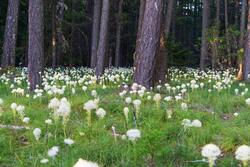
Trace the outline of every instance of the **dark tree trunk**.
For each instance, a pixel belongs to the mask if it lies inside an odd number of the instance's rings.
[[[61,61],[63,58],[63,54],[65,50],[64,38],[63,34],[62,25],[64,14],[65,7],[64,0],[57,0],[56,9],[56,45],[57,43],[56,52],[56,63],[58,67],[61,63],[60,59]]]
[[[175,0],[168,0],[167,13],[166,12],[165,23],[165,35],[168,39],[168,37],[170,30],[172,18],[173,11],[174,9]]]
[[[122,21],[122,10],[123,0],[121,0],[119,1],[118,14],[116,20],[117,24],[116,33],[116,42],[115,57],[115,66],[118,67],[119,67],[121,62],[120,63],[121,55],[120,49],[121,41],[121,37]]]
[[[161,18],[162,14],[163,6],[163,0],[146,0],[144,13],[141,30],[140,39],[141,37],[137,50],[138,58],[135,69],[134,78],[134,82],[144,86],[149,89],[152,85],[153,87],[154,74],[156,59],[157,54],[160,41]]]
[[[56,0],[52,0],[51,10],[52,14],[52,24],[51,22],[52,28],[51,26],[52,30],[52,42],[51,40],[52,44],[52,67],[55,68],[56,66],[56,45],[57,47],[56,42],[56,13],[55,15],[56,9]]]
[[[33,90],[38,86],[41,84],[41,77],[43,60],[44,52],[44,22],[43,24],[44,19],[44,15],[43,0],[29,0],[29,38],[28,59],[28,77],[30,85],[30,89]]]
[[[109,16],[109,12],[110,4],[109,0],[103,0],[102,8],[101,21],[100,30],[98,46],[97,55],[97,62],[96,71],[96,75],[98,78],[103,74],[104,70],[105,61],[107,46],[108,27]]]
[[[17,34],[18,18],[19,4],[19,0],[9,0],[8,3],[8,10],[6,19],[5,32],[4,38],[3,53],[1,66],[4,67],[11,66],[15,66],[15,54],[16,42]]]
[[[139,56],[137,48],[138,50],[139,48],[140,43],[141,39],[141,36],[142,26],[144,14],[145,9],[145,5],[146,1],[144,0],[140,0],[140,6],[139,13],[138,26],[137,35],[136,44],[136,48],[133,59],[134,59],[134,67],[138,66],[137,65],[137,60],[139,59],[138,55]]]
[[[248,19],[247,28],[247,34],[245,43],[244,56],[244,72],[243,76],[245,81],[248,81],[249,80],[248,76],[250,72],[250,0],[248,0],[248,17],[247,21]]]
[[[94,6],[93,19],[92,32],[92,36],[91,53],[91,68],[95,68],[96,67],[97,59],[97,54],[98,44],[100,29],[100,20],[101,8],[102,4],[101,6],[101,0],[94,0]]]
[[[244,47],[244,38],[246,26],[246,18],[247,4],[247,0],[242,0],[241,18],[240,21],[240,39],[239,43],[241,49],[242,48]],[[237,80],[242,80],[243,78],[243,59],[242,57],[238,57],[238,69]]]
[[[217,67],[219,55],[218,55],[219,39],[218,41],[220,29],[220,0],[216,0],[216,11],[215,26],[215,35],[214,33],[215,42],[213,42],[212,57],[212,69],[215,69]]]
[[[228,5],[227,0],[224,0],[225,12],[225,33],[226,47],[227,63],[228,66],[231,66],[231,56],[230,45],[229,38],[229,34],[228,25],[229,27],[228,18]]]
[[[203,4],[202,15],[202,38],[201,51],[200,64],[200,68],[201,70],[205,70],[206,65],[206,61],[208,57],[208,47],[207,34],[207,30],[209,26],[209,14],[210,6],[209,1],[211,0],[202,0]]]

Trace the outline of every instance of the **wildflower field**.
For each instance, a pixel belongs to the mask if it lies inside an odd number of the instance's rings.
[[[34,93],[30,93],[27,81],[27,68],[18,68],[1,73],[0,80],[0,167],[37,167],[41,166],[62,167],[94,167],[98,166],[103,167],[193,167],[213,166],[226,167],[247,166],[250,157],[250,101],[249,84],[235,81],[235,70],[231,69],[220,71],[213,71],[201,72],[195,69],[186,68],[182,69],[169,68],[167,84],[159,85],[149,90],[132,82],[133,69],[117,68],[108,69],[98,82],[93,70],[85,68],[70,68],[46,69],[42,77],[42,88],[36,89]]]

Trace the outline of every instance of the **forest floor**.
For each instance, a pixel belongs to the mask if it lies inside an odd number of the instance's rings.
[[[221,149],[222,153],[216,161],[216,166],[229,167],[236,167],[240,162],[235,157],[235,151],[239,145],[250,145],[250,107],[247,98],[250,97],[249,84],[240,83],[235,80],[234,70],[200,72],[193,69],[170,69],[169,80],[168,84],[156,87],[154,91],[147,91],[135,85],[131,87],[132,70],[128,69],[112,69],[106,71],[101,83],[97,84],[92,70],[83,68],[64,69],[47,69],[43,77],[43,89],[37,89],[35,94],[29,94],[27,84],[26,69],[20,69],[0,75],[0,106],[0,166],[9,167],[45,166],[72,167],[80,158],[97,163],[101,166],[114,167],[138,167],[142,166],[173,167],[200,167],[209,165],[201,154],[202,147],[207,144],[214,143]],[[99,113],[94,109],[90,111],[91,117],[85,109],[92,108],[104,108],[106,114],[101,109]],[[15,129],[15,127],[5,127],[4,125],[26,126],[30,129]],[[136,133],[131,135],[126,133],[130,129],[139,129],[140,134]],[[125,119],[124,106],[129,108],[128,119]],[[198,124],[191,126],[187,123],[197,120]],[[51,149],[55,145],[55,150]],[[67,98],[60,101],[63,97]]]

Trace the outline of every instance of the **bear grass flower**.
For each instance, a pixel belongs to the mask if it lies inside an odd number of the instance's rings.
[[[248,166],[248,163],[250,159],[250,146],[244,145],[240,146],[239,146],[236,151],[235,154],[235,158],[238,160],[242,161],[242,163],[244,167]]]
[[[74,165],[73,167],[99,167],[97,163],[85,160],[84,160],[80,158]]]
[[[33,130],[33,134],[36,140],[40,140],[39,139],[41,135],[41,129],[40,128],[36,128]]]
[[[102,108],[100,108],[96,110],[96,114],[99,119],[103,119],[105,117],[106,113],[106,111]]]
[[[250,98],[247,98],[245,101],[245,102],[249,107],[250,105]]]
[[[87,101],[84,105],[83,108],[83,109],[87,111],[87,122],[89,127],[91,127],[91,110],[97,109],[98,106],[96,101],[92,100]]]
[[[134,142],[135,141],[139,138],[141,137],[141,133],[140,130],[136,129],[131,129],[126,132],[126,136],[127,136],[129,140]]]
[[[47,155],[48,153],[48,156],[53,158],[57,155],[59,151],[59,147],[57,146],[53,146],[52,148],[48,150]]]
[[[209,144],[205,145],[202,149],[202,153],[201,151],[202,156],[207,158],[209,163],[209,167],[213,167],[215,165],[215,161],[217,158],[217,157],[221,155],[221,151],[219,147],[214,144]]]
[[[70,146],[73,144],[74,144],[74,140],[73,140],[69,138],[65,139],[64,138],[64,143]]]
[[[155,94],[153,98],[153,99],[156,103],[157,108],[159,108],[161,99],[161,95],[159,94]]]

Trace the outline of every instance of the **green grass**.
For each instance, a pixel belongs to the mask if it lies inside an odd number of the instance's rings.
[[[80,158],[96,162],[101,166],[114,167],[135,167],[146,166],[169,167],[199,167],[208,166],[207,163],[196,161],[204,159],[200,154],[202,146],[212,142],[221,148],[223,155],[216,162],[217,166],[234,167],[240,163],[234,159],[234,153],[237,147],[243,144],[250,145],[250,109],[245,103],[245,99],[250,96],[250,92],[243,96],[235,96],[234,89],[239,87],[238,83],[234,83],[231,88],[220,92],[214,91],[208,93],[208,88],[194,90],[189,92],[185,99],[180,102],[169,102],[161,101],[161,107],[157,108],[154,102],[146,100],[146,97],[142,98],[142,104],[140,110],[141,116],[137,123],[142,136],[135,143],[119,138],[115,141],[110,128],[115,125],[118,134],[125,134],[127,130],[124,125],[124,121],[123,108],[126,106],[123,98],[119,97],[119,90],[115,84],[109,84],[105,90],[100,86],[89,86],[87,92],[82,91],[80,86],[76,86],[76,95],[71,95],[70,89],[66,89],[64,96],[70,101],[72,110],[69,121],[66,127],[67,138],[73,139],[76,143],[71,146],[65,145],[63,141],[65,139],[62,126],[59,122],[57,133],[55,139],[55,125],[50,125],[47,130],[53,136],[48,139],[48,144],[45,139],[46,129],[45,120],[49,118],[51,112],[47,107],[50,99],[54,96],[45,95],[38,99],[16,96],[10,93],[10,88],[2,83],[0,86],[0,96],[4,101],[2,108],[4,112],[0,118],[0,124],[9,125],[24,125],[32,128],[40,128],[42,131],[42,135],[39,141],[36,141],[32,133],[33,130],[20,130],[0,129],[0,166],[8,167],[47,166],[51,166],[71,167]],[[106,110],[107,114],[104,119],[99,120],[92,111],[92,130],[91,135],[87,126],[86,117],[86,111],[83,110],[83,104],[93,97],[90,96],[92,88],[96,90],[100,99],[100,106]],[[24,105],[26,116],[30,117],[30,122],[27,126],[19,119],[14,120],[10,107],[13,102]],[[181,124],[182,120],[186,118],[194,120],[198,119],[203,123],[202,128],[189,128],[185,130]],[[48,149],[55,145],[60,147],[59,153],[55,159],[48,158],[47,153]],[[173,108],[173,117],[170,119],[165,119],[165,112],[167,108]],[[186,102],[189,107],[188,111],[182,111],[180,105],[182,101]],[[132,116],[130,112],[128,128],[133,128]],[[40,160],[47,157],[50,161],[46,164],[41,164]],[[166,91],[161,91],[162,97],[166,95]],[[130,111],[135,110],[132,105],[129,105]],[[240,113],[238,117],[232,116],[236,112]],[[132,95],[133,99],[140,97]],[[250,89],[250,85],[245,86]],[[155,94],[151,92],[152,96]]]

